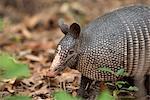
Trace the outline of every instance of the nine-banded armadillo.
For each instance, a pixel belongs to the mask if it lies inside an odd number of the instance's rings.
[[[74,22],[69,28],[66,24],[60,24],[60,28],[65,35],[63,39],[59,43],[56,52],[56,54],[51,67],[50,68],[50,72],[57,72],[63,70],[67,66],[76,66],[77,70],[79,70],[83,76],[89,79],[99,81],[113,81],[117,79],[115,75],[99,71],[98,68],[102,66],[106,66],[110,68],[115,72],[121,68],[125,69],[129,74],[134,76],[137,75],[142,75],[150,74],[150,7],[141,5],[134,5],[130,6],[115,10],[115,11],[108,13],[103,16],[99,17],[95,20],[91,22],[80,32],[80,26]],[[82,79],[81,81],[81,88],[82,86]]]

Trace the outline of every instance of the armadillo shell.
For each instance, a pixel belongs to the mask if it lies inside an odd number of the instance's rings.
[[[89,78],[94,80],[105,81],[110,81],[115,80],[119,77],[117,77],[109,72],[104,72],[99,70],[98,68],[103,67],[109,67],[112,71],[116,72],[120,69],[122,68],[126,70],[132,77],[132,75],[141,74],[150,74],[150,7],[146,6],[138,5],[134,6],[131,6],[122,8],[106,14],[103,16],[98,18],[87,25],[82,31],[80,35],[79,50],[79,60],[77,68],[83,75]]]

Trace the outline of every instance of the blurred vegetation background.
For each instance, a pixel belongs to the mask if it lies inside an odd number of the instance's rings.
[[[0,16],[4,18],[5,25],[4,30],[5,32],[10,33],[15,33],[17,32],[25,34],[26,37],[31,37],[29,33],[35,32],[35,31],[39,33],[48,31],[54,39],[59,38],[63,35],[59,34],[61,32],[54,31],[49,31],[54,29],[59,28],[57,24],[59,19],[62,18],[66,21],[65,22],[70,24],[74,22],[74,21],[80,23],[81,26],[85,26],[85,24],[99,16],[118,8],[121,7],[133,4],[144,4],[148,5],[150,4],[150,0],[0,0]],[[11,26],[9,26],[10,24],[11,22]],[[55,32],[55,37],[54,35]]]
[[[71,12],[75,14],[82,14],[89,17],[88,18],[90,21],[92,17],[93,20],[93,18],[101,15],[113,9],[127,5],[132,4],[150,4],[150,0],[0,0],[0,16],[6,16],[11,18],[16,21],[19,21],[23,19],[24,17],[29,16],[33,16],[46,10],[47,12],[46,14],[48,15],[52,13],[61,13],[65,14]]]
[[[150,4],[150,0],[0,0],[0,16],[8,16],[15,20],[15,21],[19,21],[23,18],[27,16],[34,16],[34,15],[42,12],[46,10],[46,11],[50,13],[47,13],[48,16],[48,14],[53,12],[58,13],[68,13],[70,12],[78,14],[82,14],[86,16],[88,16],[89,19],[99,16],[111,10],[116,8],[126,6],[124,5],[135,4]]]

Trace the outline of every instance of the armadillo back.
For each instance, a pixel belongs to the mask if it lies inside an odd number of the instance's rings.
[[[102,72],[97,69],[100,67],[108,67],[112,69],[110,70],[116,71],[121,68],[124,68],[130,75],[134,75],[137,73],[141,73],[146,74],[150,73],[150,8],[145,6],[137,5],[138,6],[133,6],[122,8],[98,18],[92,22],[86,27],[85,27],[80,36],[79,53],[79,60],[77,68],[83,75],[91,79],[103,81],[107,81],[116,80],[117,78],[113,75],[108,72],[109,73]]]

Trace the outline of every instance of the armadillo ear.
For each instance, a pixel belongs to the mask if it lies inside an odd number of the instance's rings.
[[[61,19],[58,23],[59,26],[62,32],[66,35],[67,34],[69,30],[69,26],[66,24],[64,24],[64,23]]]
[[[75,23],[73,23],[70,27],[70,33],[75,37],[73,38],[78,38],[81,30],[79,24]]]

